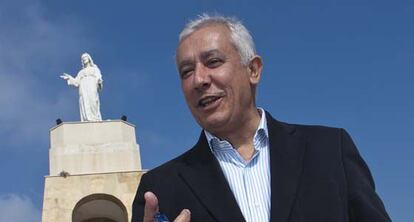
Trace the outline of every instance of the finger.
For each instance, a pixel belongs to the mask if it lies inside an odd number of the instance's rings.
[[[145,202],[144,213],[144,222],[153,222],[155,214],[158,212],[158,200],[156,196],[151,192],[146,192],[144,195]]]
[[[183,209],[181,212],[174,221],[175,222],[190,222],[191,218],[191,214],[190,210],[186,209]]]

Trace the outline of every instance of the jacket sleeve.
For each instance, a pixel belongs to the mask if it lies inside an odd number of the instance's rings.
[[[375,187],[373,179],[368,167],[360,155],[349,134],[345,130],[341,129],[341,136],[342,158],[347,181],[348,197],[348,202],[349,218],[351,222],[386,222],[391,221],[380,198],[375,191]]]
[[[144,195],[149,189],[149,179],[147,178],[147,174],[144,174],[141,178],[141,180],[134,199],[132,207],[132,217],[131,222],[141,222],[143,221],[144,211],[145,202]]]

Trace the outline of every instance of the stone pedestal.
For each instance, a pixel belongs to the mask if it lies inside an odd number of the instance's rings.
[[[135,138],[135,127],[131,124],[120,120],[118,121],[86,122],[74,122],[60,124],[50,130],[50,142],[51,146],[49,151],[50,165],[50,175],[45,177],[45,186],[42,219],[43,222],[74,222],[113,221],[122,222],[130,221],[132,202],[141,177],[144,172],[141,167],[139,148]]]
[[[50,136],[51,146],[49,151],[50,165],[50,175],[57,176],[63,171],[72,174],[85,174],[105,172],[113,172],[137,170],[141,170],[141,164],[138,145],[135,138],[135,130],[133,125],[123,121],[104,121],[100,122],[80,122],[64,123],[55,127],[50,130]]]

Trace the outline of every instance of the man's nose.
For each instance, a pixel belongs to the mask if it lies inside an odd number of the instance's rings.
[[[194,75],[194,84],[196,89],[199,90],[204,90],[210,87],[211,81],[211,70],[210,70],[202,64],[198,64],[196,67]]]

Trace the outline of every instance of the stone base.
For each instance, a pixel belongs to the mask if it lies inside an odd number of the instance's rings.
[[[50,176],[57,176],[63,173],[67,173],[71,175],[111,172],[136,171],[142,170],[139,152],[139,146],[136,142],[134,125],[120,120],[114,121],[86,122],[66,122],[55,127],[50,130],[50,140],[51,146],[49,151],[50,167]]]
[[[140,179],[144,172],[142,171],[107,173],[93,174],[58,176],[47,176],[45,179],[45,185],[43,207],[42,218],[42,222],[80,222],[86,220],[90,220],[94,218],[109,219],[119,222],[126,222],[131,220],[132,204]]]

